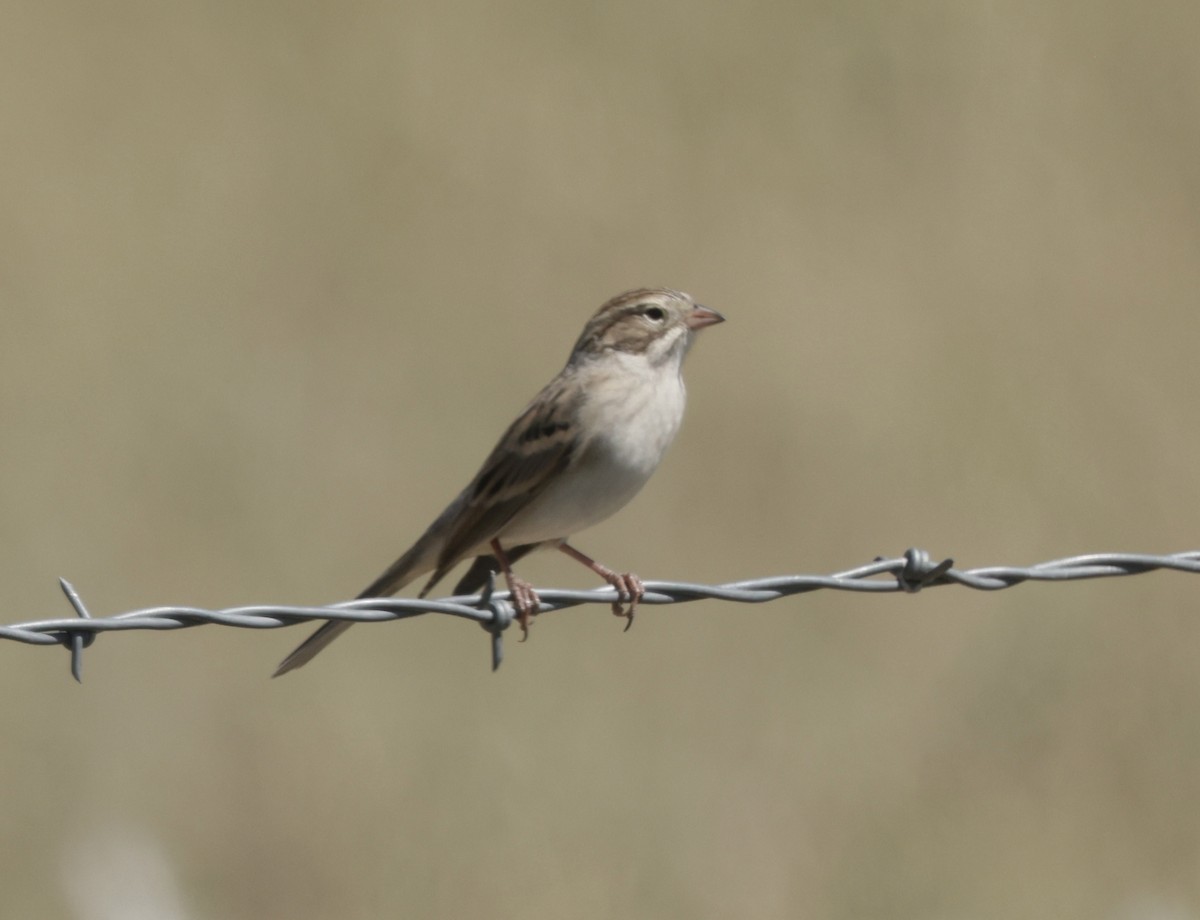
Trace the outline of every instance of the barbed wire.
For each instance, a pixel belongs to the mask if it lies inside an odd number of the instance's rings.
[[[822,589],[879,593],[912,592],[952,584],[983,591],[1001,590],[1029,581],[1065,581],[1133,575],[1164,569],[1200,575],[1200,550],[1164,555],[1108,553],[1081,555],[1024,566],[995,566],[964,570],[953,569],[953,559],[935,561],[923,550],[909,549],[899,558],[879,558],[866,565],[829,575],[785,575],[713,585],[648,580],[641,604],[662,605],[711,599],[742,603],[761,603]],[[445,614],[478,622],[491,636],[492,670],[498,669],[503,658],[502,635],[516,617],[507,591],[496,591],[494,572],[483,593],[437,600],[394,598],[352,600],[323,606],[255,605],[215,610],[175,606],[150,608],[94,619],[73,586],[63,578],[59,584],[78,617],[33,621],[0,627],[0,638],[36,645],[64,645],[71,653],[71,674],[81,682],[82,653],[101,632],[136,630],[171,630],[207,624],[253,629],[279,628],[314,621],[386,622],[428,614]],[[591,590],[539,590],[540,614],[586,604],[611,604],[618,598],[614,588]]]

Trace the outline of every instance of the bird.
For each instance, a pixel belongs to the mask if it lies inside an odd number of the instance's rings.
[[[532,400],[505,431],[472,480],[409,548],[359,595],[359,599],[387,597],[427,574],[422,598],[460,561],[475,560],[456,587],[455,595],[477,592],[496,571],[504,576],[524,636],[541,603],[532,585],[513,572],[513,564],[534,549],[556,548],[589,568],[619,592],[612,611],[630,624],[645,587],[633,573],[617,573],[566,542],[574,533],[596,524],[618,511],[647,483],[679,430],[687,401],[681,365],[699,330],[725,321],[724,316],[682,292],[665,288],[642,288],[622,293],[604,303],[587,321],[564,367]],[[353,624],[330,620],[321,626],[282,661],[273,676],[280,676],[307,663]]]

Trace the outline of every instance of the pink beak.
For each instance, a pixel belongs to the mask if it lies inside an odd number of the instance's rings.
[[[687,326],[691,330],[696,330],[725,321],[725,317],[716,311],[697,303],[685,321]]]

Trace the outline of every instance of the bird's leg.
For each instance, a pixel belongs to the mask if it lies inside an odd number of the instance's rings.
[[[626,631],[631,627],[637,606],[644,596],[645,590],[642,580],[635,574],[631,573],[620,574],[591,558],[568,544],[564,541],[557,546],[564,553],[586,566],[615,588],[618,593],[618,600],[612,604],[612,611],[614,615],[627,619]],[[627,600],[628,608],[623,606]]]
[[[540,601],[532,585],[513,572],[507,555],[497,539],[492,539],[490,545],[504,575],[523,635],[522,642],[528,637],[530,618],[539,611]]]

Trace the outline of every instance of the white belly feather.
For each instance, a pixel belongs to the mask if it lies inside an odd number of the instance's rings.
[[[677,368],[657,370],[640,361],[629,361],[620,374],[619,386],[611,386],[613,379],[610,375],[603,386],[591,386],[580,414],[579,430],[590,434],[570,467],[527,508],[518,514],[499,534],[504,542],[512,545],[564,538],[604,520],[622,507],[642,488],[658,466],[681,424],[686,396]]]

